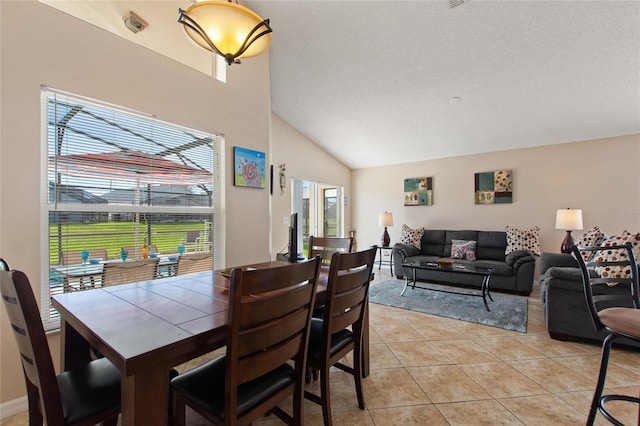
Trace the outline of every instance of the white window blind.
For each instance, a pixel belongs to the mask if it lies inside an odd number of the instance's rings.
[[[150,116],[53,90],[43,87],[42,94],[43,137],[46,154],[46,181],[43,205],[48,231],[43,237],[43,269],[49,278],[49,286],[43,286],[41,305],[43,321],[48,330],[58,326],[57,312],[51,309],[50,297],[56,293],[90,289],[101,285],[99,274],[79,278],[69,274],[69,264],[91,265],[120,260],[122,248],[128,249],[129,259],[139,258],[148,252],[156,253],[163,259],[174,259],[180,250],[212,253],[213,268],[221,268],[224,264],[224,218],[221,207],[223,137],[160,121]],[[171,274],[171,267],[160,267],[158,279]],[[90,259],[84,259],[78,254],[88,250]],[[146,242],[147,250],[141,250]]]

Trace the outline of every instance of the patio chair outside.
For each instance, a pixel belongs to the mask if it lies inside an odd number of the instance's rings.
[[[200,237],[201,231],[187,231],[185,237],[183,245],[185,248],[185,252],[190,250],[195,251],[200,248]]]
[[[179,257],[177,265],[177,275],[182,275],[213,270],[213,261],[211,252],[205,253],[196,253],[184,254]]]
[[[104,265],[102,281],[104,287],[134,282],[152,280],[157,277],[159,258],[145,260],[108,263]]]

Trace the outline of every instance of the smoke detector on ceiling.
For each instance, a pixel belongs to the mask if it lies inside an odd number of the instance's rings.
[[[126,28],[133,32],[133,33],[137,33],[145,29],[149,25],[145,21],[133,12],[129,10],[129,13],[123,18]]]

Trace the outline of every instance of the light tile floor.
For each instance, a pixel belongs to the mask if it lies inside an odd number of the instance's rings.
[[[366,410],[358,409],[352,377],[338,370],[332,372],[331,384],[333,421],[335,425],[577,425],[585,422],[597,376],[600,350],[599,345],[551,340],[546,332],[538,290],[536,285],[529,301],[527,333],[513,332],[374,304],[370,304],[371,338],[371,374],[364,382]],[[640,353],[615,349],[611,357],[606,391],[637,395],[640,388]],[[613,410],[625,424],[638,424],[638,409],[629,404],[618,404]],[[305,400],[305,425],[323,425],[319,406]],[[1,426],[28,425],[26,413],[2,421]],[[188,414],[188,426],[197,426],[210,424],[192,412]],[[279,420],[270,417],[255,424],[265,426],[281,424]],[[201,358],[178,367],[182,372],[207,359]],[[389,278],[389,272],[382,270],[371,285]],[[598,414],[597,424],[609,424]]]

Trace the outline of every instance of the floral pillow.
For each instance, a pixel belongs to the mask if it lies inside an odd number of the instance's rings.
[[[601,245],[605,247],[612,247],[631,243],[633,252],[636,259],[640,256],[640,233],[632,234],[625,230],[620,235],[612,236],[606,239]],[[595,268],[596,272],[603,278],[630,278],[630,266],[602,266]],[[595,253],[593,261],[615,261],[626,260],[626,254],[619,250],[600,250]],[[610,283],[611,286],[617,283]]]
[[[452,239],[451,258],[456,259],[476,260],[476,247],[477,241],[472,241],[460,240]]]
[[[411,228],[405,224],[403,224],[401,232],[400,243],[412,245],[419,249],[421,248],[421,240],[424,232],[424,228],[420,228],[414,229]]]
[[[588,230],[575,240],[575,245],[579,247],[593,247],[601,245],[606,238],[605,234],[600,230],[598,226],[594,226],[594,227]],[[582,256],[587,262],[591,260],[596,253],[592,251],[587,252],[581,251]]]
[[[539,240],[539,234],[540,228],[536,226],[526,229],[520,229],[508,226],[506,226],[507,248],[506,246],[505,255],[517,250],[528,250],[535,255],[541,255]]]

